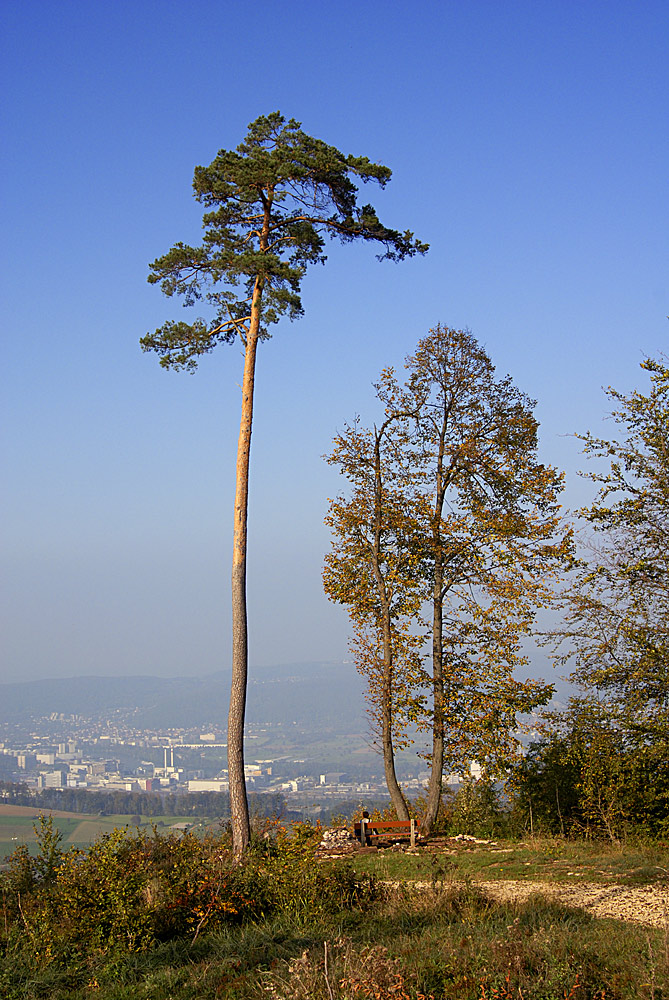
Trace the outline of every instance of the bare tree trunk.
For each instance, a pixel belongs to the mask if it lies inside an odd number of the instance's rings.
[[[430,776],[428,784],[427,802],[425,812],[421,822],[422,833],[428,836],[437,818],[441,800],[444,756],[444,684],[443,655],[442,578],[441,553],[439,551],[435,563],[435,577],[433,597],[433,634],[432,638],[433,702],[433,739]]]
[[[409,820],[409,815],[405,799],[398,782],[396,775],[392,734],[392,699],[394,683],[393,668],[393,646],[391,630],[391,616],[390,601],[386,585],[380,567],[384,492],[381,463],[381,440],[391,420],[386,420],[379,431],[375,431],[374,464],[375,496],[374,535],[372,550],[372,567],[382,611],[383,645],[383,679],[381,695],[381,735],[385,777],[391,800],[399,820]]]
[[[406,820],[410,818],[406,801],[397,779],[395,767],[394,752],[391,730],[391,720],[386,718],[386,714],[384,711],[382,740],[384,769],[385,777],[392,804],[399,820]]]
[[[248,643],[246,597],[246,566],[249,468],[253,407],[254,381],[263,282],[258,278],[254,290],[250,322],[246,343],[242,392],[242,406],[236,468],[236,487],[234,513],[233,554],[231,586],[232,594],[232,677],[227,740],[229,789],[233,850],[234,858],[240,858],[248,846],[250,839],[250,822],[244,770],[244,729],[246,702],[248,662]]]
[[[422,820],[422,832],[427,836],[436,822],[441,801],[444,758],[444,718],[445,710],[444,693],[443,620],[444,586],[444,554],[441,523],[446,487],[446,478],[444,473],[445,438],[448,421],[448,410],[444,416],[440,431],[436,470],[436,494],[432,528],[432,541],[434,553],[434,579],[432,591],[433,616],[432,637],[432,658],[433,716],[432,725],[433,741],[426,810]]]
[[[386,610],[384,625],[384,674],[382,692],[381,720],[382,724],[382,748],[385,777],[392,804],[399,820],[409,820],[409,814],[406,801],[398,782],[396,774],[392,733],[392,701],[393,679],[393,658],[388,615]]]

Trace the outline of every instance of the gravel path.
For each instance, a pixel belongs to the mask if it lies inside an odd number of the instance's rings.
[[[669,929],[669,886],[655,885],[634,887],[591,883],[580,884],[517,880],[476,880],[472,883],[477,886],[487,895],[498,902],[523,901],[538,894],[552,898],[566,905],[582,908],[597,917],[609,917],[650,926]],[[415,888],[430,888],[432,884],[425,882],[414,882]]]

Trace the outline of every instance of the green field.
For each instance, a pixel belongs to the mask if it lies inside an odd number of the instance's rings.
[[[52,816],[53,824],[62,834],[62,847],[85,847],[101,836],[119,827],[135,828],[137,816],[121,814],[105,816],[95,816],[84,814],[72,814],[68,816]],[[32,855],[37,853],[36,827],[38,823],[39,812],[35,812],[28,815],[0,815],[0,864],[18,845],[25,844]],[[167,833],[173,824],[185,822],[203,831],[211,826],[218,828],[218,820],[205,817],[183,816],[165,816],[161,817],[140,817],[140,828],[150,831],[154,825],[159,832]]]

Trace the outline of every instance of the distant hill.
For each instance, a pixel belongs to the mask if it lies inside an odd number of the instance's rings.
[[[0,722],[11,722],[58,713],[98,716],[132,712],[133,722],[139,727],[202,726],[227,719],[231,673],[222,671],[205,677],[162,678],[145,676],[129,677],[78,677],[0,684]],[[318,662],[250,668],[247,716],[250,723],[296,723],[302,727],[357,731],[366,726],[362,680],[352,664]]]

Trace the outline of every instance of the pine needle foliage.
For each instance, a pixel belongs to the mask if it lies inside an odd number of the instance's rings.
[[[205,302],[214,316],[189,322],[170,320],[140,341],[144,350],[157,352],[163,367],[194,370],[200,356],[213,350],[218,344],[246,338],[253,319],[252,306],[254,291],[262,289],[258,336],[263,340],[283,315],[294,320],[303,314],[299,287],[309,265],[326,262],[326,237],[347,243],[359,240],[381,246],[380,259],[399,260],[426,252],[429,246],[415,239],[410,231],[401,232],[384,226],[372,204],[359,205],[355,178],[364,184],[375,182],[383,189],[392,177],[390,169],[363,156],[345,155],[334,147],[305,133],[296,119],[287,119],[277,111],[251,122],[246,139],[234,150],[221,149],[209,167],[196,166],[193,183],[194,196],[205,206],[203,243],[196,247],[179,242],[152,263],[148,282],[157,283],[168,297],[179,296],[186,307]]]

